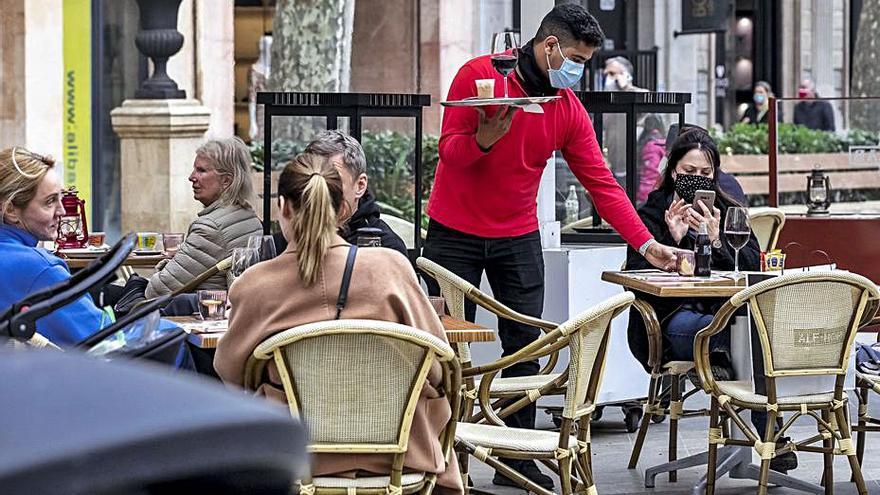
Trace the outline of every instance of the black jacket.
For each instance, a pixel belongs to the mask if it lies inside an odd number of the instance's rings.
[[[638,209],[639,216],[658,243],[693,251],[695,241],[695,237],[691,231],[681,239],[680,243],[675,242],[666,224],[664,214],[673,200],[673,193],[662,190],[655,190],[649,195],[645,204]],[[638,293],[638,297],[652,305],[661,324],[661,328],[665,328],[665,320],[683,305],[688,305],[692,308],[705,314],[714,314],[725,300],[716,298],[662,298]],[[646,333],[643,320],[637,311],[631,311],[628,330],[629,345],[632,353],[647,368],[648,351]],[[739,266],[741,271],[758,270],[760,266],[760,250],[756,237],[752,234],[747,244],[739,252]],[[722,239],[722,249],[713,249],[711,269],[727,271],[734,269],[734,250]],[[637,251],[630,247],[627,253],[625,270],[653,269],[654,267]],[[720,228],[722,232],[727,207],[735,205],[729,204],[720,195],[716,195],[715,207],[719,208],[721,212]]]
[[[401,253],[405,256],[409,256],[404,242],[385,222],[380,219],[380,211],[371,193],[368,188],[360,200],[358,208],[354,215],[350,218],[347,224],[339,233],[349,243],[356,244],[358,235],[357,229],[365,227],[379,228],[382,232],[381,237],[382,247],[393,249]],[[273,235],[277,253],[283,252],[287,247],[287,242],[280,231]]]
[[[805,126],[811,129],[835,132],[835,123],[833,110],[829,102],[816,100],[818,101],[804,101],[795,105],[794,114],[794,123]]]
[[[742,117],[741,122],[745,122],[748,118],[748,123],[753,125],[762,124],[768,124],[769,114],[770,114],[769,109],[758,120],[758,110],[754,104],[750,104]],[[777,122],[783,122],[783,112],[781,107],[777,107]]]

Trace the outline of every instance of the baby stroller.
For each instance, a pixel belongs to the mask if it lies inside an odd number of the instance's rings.
[[[102,361],[71,352],[5,352],[0,348],[0,395],[5,406],[0,409],[0,420],[7,425],[0,439],[0,492],[7,494],[166,494],[189,493],[234,494],[288,494],[295,481],[308,471],[305,429],[283,408],[227,391],[221,385],[129,360]]]
[[[186,336],[182,329],[160,325],[158,310],[169,302],[171,296],[164,296],[142,305],[114,323],[78,343],[75,347],[91,354],[113,359],[121,357],[143,359],[169,364],[174,364]],[[30,294],[10,307],[0,315],[0,337],[6,336],[25,342],[35,337],[37,320],[76,300],[93,288],[101,286],[114,277],[116,272],[135,247],[136,238],[135,234],[128,234],[101,257],[96,259],[85,268],[75,273],[67,280],[48,288]]]

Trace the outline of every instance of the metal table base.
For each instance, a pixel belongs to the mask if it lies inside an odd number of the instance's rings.
[[[727,473],[732,479],[746,479],[759,480],[759,466],[751,464],[752,452],[751,447],[733,446],[721,446],[717,452],[716,481]],[[658,474],[708,464],[708,451],[697,454],[649,468],[645,473],[645,487],[652,489],[655,485],[655,479]],[[772,485],[786,487],[810,493],[821,494],[825,492],[824,487],[770,470],[768,481]],[[707,476],[703,475],[700,480],[692,489],[692,495],[700,495],[705,493],[707,482]]]

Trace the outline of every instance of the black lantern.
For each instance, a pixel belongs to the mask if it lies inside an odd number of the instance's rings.
[[[807,190],[808,208],[807,215],[812,216],[829,215],[830,198],[831,194],[829,178],[822,171],[818,164],[807,178]]]
[[[167,74],[166,67],[168,59],[180,50],[184,41],[183,35],[177,31],[177,22],[179,6],[182,0],[137,0],[140,12],[140,30],[136,36],[135,42],[139,51],[153,61],[154,71],[150,78],[142,82],[140,87],[135,93],[136,98],[147,99],[180,99],[185,98],[185,94]]]

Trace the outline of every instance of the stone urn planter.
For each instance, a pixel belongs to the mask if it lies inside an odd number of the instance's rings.
[[[167,60],[180,50],[184,41],[184,37],[177,29],[178,10],[182,0],[137,0],[140,13],[140,30],[136,36],[135,43],[140,52],[152,60],[154,67],[153,75],[143,82],[134,95],[139,99],[185,99],[185,91],[178,88],[177,83],[167,75]]]

